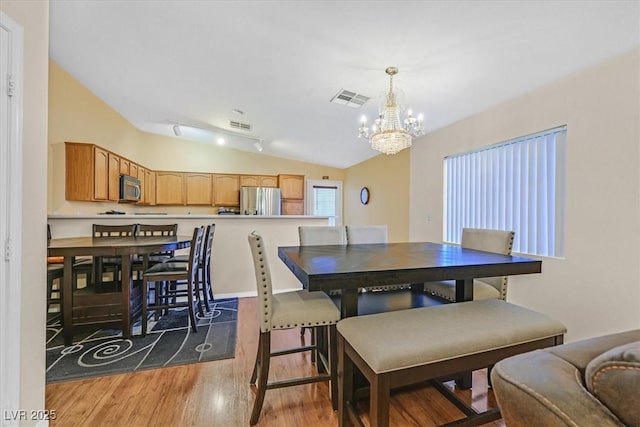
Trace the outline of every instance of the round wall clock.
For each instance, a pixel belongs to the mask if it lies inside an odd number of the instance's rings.
[[[361,191],[360,192],[360,199],[361,203],[365,205],[368,204],[370,195],[369,193],[369,189],[366,187],[362,187]]]

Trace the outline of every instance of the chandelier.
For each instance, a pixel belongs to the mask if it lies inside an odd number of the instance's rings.
[[[417,119],[413,117],[410,109],[407,113],[407,118],[402,122],[400,117],[401,109],[397,101],[397,95],[393,89],[393,76],[398,73],[397,67],[388,67],[385,71],[390,77],[390,82],[389,91],[386,95],[386,100],[380,107],[378,117],[371,128],[367,127],[366,122],[366,117],[362,117],[358,138],[368,138],[372,148],[385,154],[395,154],[402,150],[411,146],[412,142],[412,137],[416,137],[424,134],[423,125],[423,118],[420,114]]]

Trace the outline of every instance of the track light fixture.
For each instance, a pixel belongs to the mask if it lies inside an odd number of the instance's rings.
[[[175,136],[181,136],[182,132],[179,124],[175,124],[173,127],[173,129]]]

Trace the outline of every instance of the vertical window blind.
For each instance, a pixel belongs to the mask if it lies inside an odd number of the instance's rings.
[[[567,128],[563,126],[501,143],[475,151],[452,156],[445,157],[445,242],[460,243],[463,227],[511,230],[515,232],[513,252],[560,257],[564,255],[565,144]]]

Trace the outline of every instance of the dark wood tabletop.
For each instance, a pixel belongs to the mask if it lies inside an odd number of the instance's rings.
[[[343,317],[357,315],[357,289],[363,287],[390,285],[407,283],[420,284],[430,281],[449,280],[456,280],[457,301],[473,299],[472,283],[474,278],[541,273],[541,261],[523,257],[504,255],[468,249],[455,245],[426,242],[403,242],[399,243],[278,247],[278,256],[300,281],[305,289],[312,291],[327,291],[342,289],[341,304]]]
[[[132,309],[134,293],[132,291],[132,255],[144,255],[143,270],[147,264],[147,255],[151,253],[171,251],[187,248],[191,245],[192,236],[150,236],[128,237],[103,237],[95,238],[91,236],[54,239],[48,241],[48,256],[64,256],[64,267],[62,289],[62,298],[63,332],[65,345],[72,344],[74,323],[78,325],[89,325],[99,319],[99,323],[106,327],[122,327],[124,339],[130,337],[132,324]],[[119,256],[122,260],[121,273],[122,291],[73,297],[73,264],[76,256]],[[84,321],[78,318],[79,313],[91,313],[85,319],[94,319]],[[97,314],[108,309],[108,314],[101,317]]]

